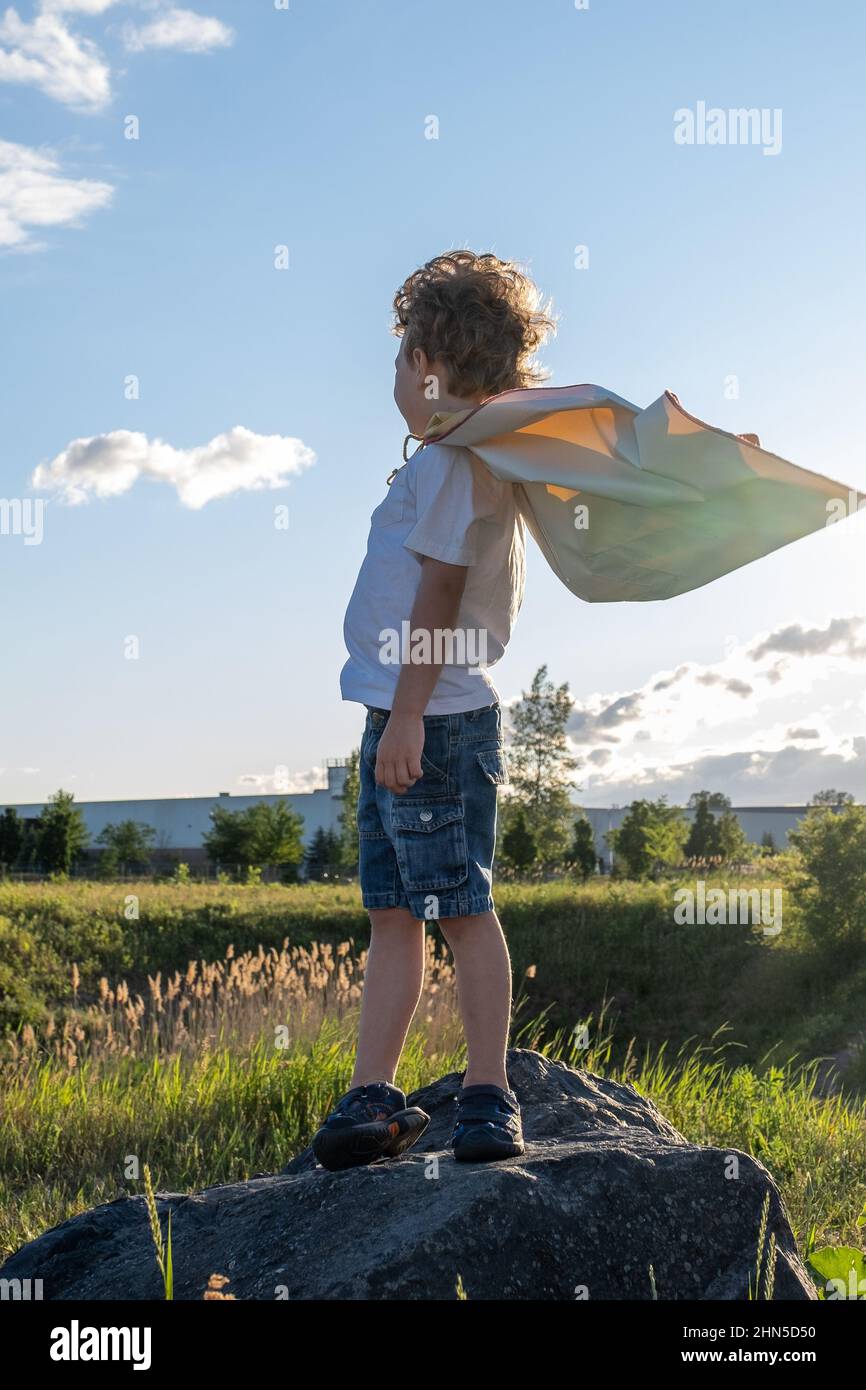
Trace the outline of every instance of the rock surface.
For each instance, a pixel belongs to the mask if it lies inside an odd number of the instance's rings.
[[[212,1273],[227,1275],[236,1298],[312,1300],[455,1299],[458,1275],[470,1300],[652,1299],[651,1266],[659,1299],[742,1299],[755,1282],[756,1250],[762,1203],[770,1193],[769,1226],[778,1250],[773,1296],[777,1299],[814,1299],[813,1285],[799,1259],[777,1188],[764,1166],[743,1153],[691,1145],[633,1088],[568,1068],[527,1050],[509,1052],[509,1079],[522,1104],[527,1148],[524,1157],[492,1165],[456,1164],[448,1146],[460,1076],[451,1074],[409,1098],[432,1115],[428,1132],[402,1159],[334,1174],[317,1167],[308,1150],[282,1174],[204,1190],[192,1196],[165,1194],[158,1199],[163,1222],[170,1206],[176,1299],[200,1299]],[[160,1299],[162,1295],[143,1198],[124,1198],[65,1222],[24,1247],[7,1261],[0,1278],[42,1279],[45,1300]]]

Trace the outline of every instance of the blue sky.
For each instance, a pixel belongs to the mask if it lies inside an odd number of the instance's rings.
[[[351,0],[204,0],[188,6],[115,0],[26,0],[0,9],[0,270],[4,331],[0,498],[46,500],[42,544],[0,534],[3,676],[0,704],[0,803],[39,800],[63,784],[82,799],[238,792],[316,785],[323,760],[357,744],[362,711],[339,701],[342,617],[385,477],[399,459],[404,428],[393,404],[389,310],[394,289],[419,262],[456,245],[523,260],[559,312],[559,333],[543,355],[553,383],[596,382],[643,406],[670,387],[690,412],[732,431],[755,430],[774,452],[866,491],[863,411],[864,11],[847,4],[736,0],[709,8],[678,0],[646,3],[472,1]],[[532,548],[524,609],[496,679],[504,701],[519,694],[542,662],[573,690],[584,802],[599,805],[711,786],[742,804],[798,802],[827,785],[866,795],[866,513],[664,605],[585,605],[566,592]],[[781,150],[766,155],[760,144],[676,144],[673,113],[696,105],[781,111]],[[77,494],[67,485],[80,439],[92,440]],[[288,270],[275,269],[275,246],[288,247]],[[575,246],[588,247],[589,268],[575,267]],[[288,529],[273,525],[279,505],[288,505]]]

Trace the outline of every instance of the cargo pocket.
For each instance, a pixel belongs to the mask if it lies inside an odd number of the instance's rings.
[[[425,891],[456,887],[468,878],[468,863],[463,804],[460,797],[428,799],[403,796],[392,799],[391,824],[394,847],[404,888],[409,891]]]
[[[476,752],[476,757],[481,768],[488,780],[496,786],[508,784],[509,780],[507,757],[504,749],[501,745],[494,749]]]

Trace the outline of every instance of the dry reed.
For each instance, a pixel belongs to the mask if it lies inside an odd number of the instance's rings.
[[[52,1015],[38,1032],[27,1024],[16,1037],[5,1038],[3,1048],[7,1061],[32,1061],[36,1055],[55,1058],[71,1070],[85,1057],[94,1062],[104,1057],[189,1057],[217,1047],[244,1048],[268,1035],[279,1049],[317,1037],[324,1021],[342,1020],[359,1007],[368,951],[354,952],[352,942],[291,947],[286,939],[280,949],[263,947],[236,956],[230,946],[224,959],[215,962],[191,961],[185,972],[149,975],[147,992],[132,994],[124,980],[112,986],[104,976],[99,982],[98,999],[58,1022]],[[421,1030],[431,1047],[449,1047],[457,1037],[456,983],[453,964],[428,936],[424,987],[412,1030]]]

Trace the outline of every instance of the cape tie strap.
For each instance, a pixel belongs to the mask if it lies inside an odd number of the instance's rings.
[[[423,446],[425,441],[422,436],[417,436],[409,432],[404,438],[402,455],[404,462],[408,462],[411,457],[419,451],[416,449],[411,456],[407,452],[410,439],[419,441],[419,449]]]

